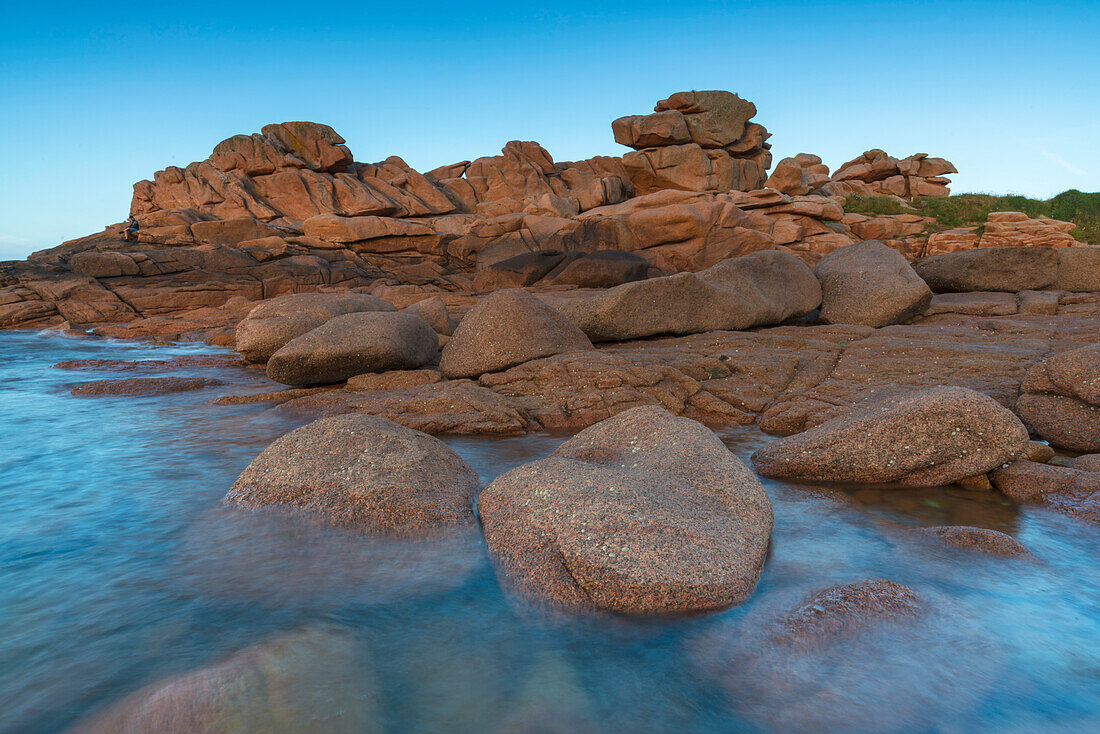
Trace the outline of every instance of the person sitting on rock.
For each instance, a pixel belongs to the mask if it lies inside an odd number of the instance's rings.
[[[125,224],[125,227],[123,231],[123,236],[125,240],[133,240],[139,228],[139,225],[135,217],[131,216]]]

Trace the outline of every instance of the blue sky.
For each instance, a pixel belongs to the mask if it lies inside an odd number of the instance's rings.
[[[952,190],[1049,196],[1069,188],[1100,191],[1100,2],[891,2],[887,3],[729,2],[560,2],[541,8],[528,3],[282,3],[26,3],[7,8],[0,38],[0,258],[19,258],[126,218],[133,183],[164,167],[204,159],[219,140],[274,122],[305,119],[331,123],[347,140],[357,160],[375,161],[396,153],[420,170],[496,152],[510,139],[538,140],[560,161],[626,151],[613,142],[609,122],[617,116],[649,112],[655,100],[682,89],[728,89],[755,101],[778,158],[804,151],[818,153],[832,168],[874,146],[900,156],[920,151],[947,157],[960,169]]]

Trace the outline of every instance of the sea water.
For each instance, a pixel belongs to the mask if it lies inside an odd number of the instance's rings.
[[[267,404],[213,406],[215,397],[274,389],[259,371],[221,365],[147,373],[53,369],[57,361],[83,359],[145,360],[224,352],[199,345],[157,346],[24,331],[0,333],[0,732],[59,732],[152,682],[202,667],[281,633],[321,627],[353,638],[370,657],[378,726],[385,732],[578,731],[633,732],[840,731],[1100,731],[1100,530],[1040,508],[1018,508],[1000,496],[945,488],[918,490],[765,483],[776,513],[770,553],[754,595],[742,606],[717,613],[646,619],[579,613],[545,615],[502,593],[480,537],[437,543],[383,541],[290,518],[223,507],[221,500],[239,472],[272,440],[302,422]],[[919,619],[818,648],[776,651],[758,643],[785,613],[824,588],[876,577],[912,587],[926,609]],[[486,482],[505,470],[550,453],[564,437],[534,435],[504,439],[446,438]],[[974,525],[1010,533],[1036,554],[1033,560],[995,558],[918,540],[911,529],[931,525]],[[147,397],[73,397],[69,390],[84,381],[139,376],[202,376],[223,382],[203,390]],[[770,438],[753,429],[724,429],[719,435],[742,460]],[[331,707],[351,691],[333,690]]]

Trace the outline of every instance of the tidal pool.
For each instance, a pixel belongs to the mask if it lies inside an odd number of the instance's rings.
[[[59,732],[152,682],[202,667],[283,633],[322,629],[357,648],[371,675],[337,677],[325,705],[340,708],[370,687],[376,729],[387,732],[587,731],[599,732],[882,731],[1081,731],[1100,728],[1100,535],[1095,528],[1038,508],[1018,508],[999,496],[944,488],[922,490],[801,485],[765,481],[776,515],[770,553],[756,592],[745,605],[720,613],[655,619],[573,614],[548,617],[503,596],[479,536],[420,543],[375,540],[303,521],[223,508],[219,502],[237,475],[271,440],[299,424],[266,404],[213,406],[218,395],[271,389],[261,372],[234,367],[196,367],[148,374],[217,378],[223,385],[153,397],[72,397],[69,389],[85,381],[138,376],[136,372],[51,370],[56,362],[79,359],[155,359],[225,352],[198,345],[159,347],[25,331],[0,334],[0,732]],[[823,588],[870,578],[889,579],[914,589],[928,608],[919,619],[813,649],[777,652],[757,643],[778,618]],[[487,482],[503,471],[550,453],[564,437],[538,435],[506,439],[446,438]],[[1036,554],[1033,560],[994,558],[922,540],[910,530],[931,525],[973,525],[1008,532]],[[723,429],[718,434],[742,460],[770,438],[753,429]]]

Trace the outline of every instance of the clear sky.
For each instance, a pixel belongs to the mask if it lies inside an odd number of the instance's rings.
[[[541,8],[525,2],[263,3],[9,3],[0,30],[0,258],[19,258],[126,218],[134,182],[164,167],[204,159],[218,141],[233,134],[256,132],[266,123],[294,120],[326,121],[345,137],[358,161],[375,161],[396,153],[419,170],[497,152],[508,139],[539,140],[558,161],[626,151],[612,141],[611,119],[650,111],[655,100],[684,89],[729,89],[757,103],[759,121],[771,131],[776,160],[802,151],[818,153],[832,168],[874,146],[901,157],[918,151],[948,157],[959,169],[952,190],[1049,196],[1069,188],[1100,191],[1100,0],[1069,2],[956,2],[936,0],[855,3],[765,2],[557,2]]]

